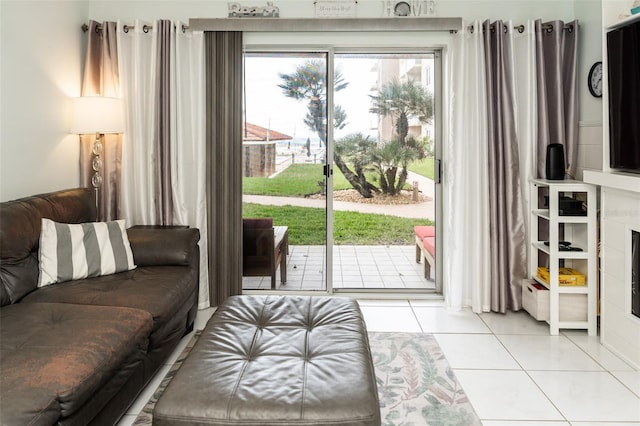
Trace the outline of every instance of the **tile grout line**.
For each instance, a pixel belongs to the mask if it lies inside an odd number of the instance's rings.
[[[510,370],[513,371],[522,371],[529,379],[534,385],[549,402],[561,417],[567,422],[569,421],[561,410],[556,405],[549,396],[543,390],[539,385],[514,355],[506,346],[503,342],[494,331],[492,327],[483,319],[481,315],[476,314],[491,332],[491,336],[492,334],[498,342],[520,368],[520,370]],[[544,419],[540,419],[539,421],[544,421]],[[524,333],[519,335],[525,335]]]

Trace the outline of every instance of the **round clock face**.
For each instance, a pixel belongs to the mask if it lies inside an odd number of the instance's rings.
[[[602,62],[596,62],[591,68],[589,72],[588,79],[588,87],[591,94],[595,97],[601,97],[603,89],[603,81]]]
[[[400,1],[395,4],[394,9],[394,14],[397,16],[409,16],[411,12],[411,8],[408,2],[402,1]]]

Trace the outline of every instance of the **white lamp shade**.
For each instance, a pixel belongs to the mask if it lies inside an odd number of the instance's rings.
[[[91,96],[87,97],[81,97],[73,99],[73,110],[71,126],[71,133],[78,134],[109,133],[122,133],[123,127],[121,112],[120,99],[111,97]]]

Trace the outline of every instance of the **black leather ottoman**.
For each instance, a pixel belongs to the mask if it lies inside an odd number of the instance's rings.
[[[153,425],[380,425],[380,412],[375,378],[365,325],[358,304],[353,299],[333,297],[274,296],[234,296],[220,306],[203,331],[197,343],[155,406],[153,417]]]

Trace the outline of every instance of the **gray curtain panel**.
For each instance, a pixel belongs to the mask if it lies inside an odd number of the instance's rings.
[[[90,21],[89,26],[86,56],[81,96],[104,96],[117,97],[119,93],[119,78],[116,33],[116,22],[105,22],[101,24],[95,21]],[[102,172],[103,180],[102,186],[98,194],[97,220],[114,220],[118,218],[119,206],[119,194],[121,186],[122,134],[106,134],[103,138],[103,168]],[[80,140],[80,186],[92,188],[91,180],[93,175],[92,162],[93,157],[92,150],[96,135],[81,135]],[[100,30],[97,25],[102,25]]]
[[[169,20],[158,20],[156,23],[157,27],[156,62],[155,112],[156,116],[154,134],[154,140],[157,156],[155,166],[155,206],[158,225],[173,225],[173,201],[171,183],[171,148],[170,144],[171,136],[171,102],[172,98],[171,73],[171,58],[174,53],[171,49],[171,43],[173,23]]]
[[[545,178],[545,168],[546,146],[550,143],[560,143],[564,145],[566,168],[571,176],[575,176],[577,161],[578,135],[577,55],[578,47],[578,21],[572,21],[565,26],[564,21],[553,21],[544,23],[540,20],[536,20],[535,25],[537,76],[538,111],[537,175],[541,178]]]
[[[205,32],[206,137],[207,151],[206,155],[207,165],[206,187],[207,195],[209,270],[210,272],[210,306],[217,306],[230,296],[241,294],[242,290],[242,96],[243,60],[242,32]]]
[[[519,154],[515,123],[515,96],[512,85],[513,77],[511,44],[507,41],[506,26],[502,21],[490,22],[485,20],[483,27],[486,72],[489,188],[490,222],[491,276],[491,311],[505,313],[507,309],[516,310],[521,309],[521,280],[526,277],[526,233],[522,202],[522,193],[519,176]]]

